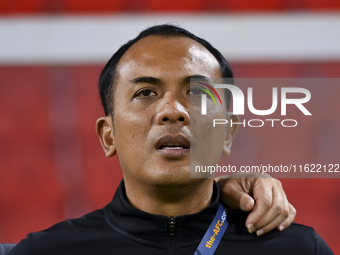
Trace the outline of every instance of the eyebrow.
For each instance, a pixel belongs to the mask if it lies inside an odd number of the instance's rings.
[[[134,84],[143,83],[147,83],[152,84],[159,85],[163,83],[161,79],[155,77],[149,76],[145,76],[141,77],[138,77],[134,79],[130,80],[130,82]],[[208,82],[212,79],[202,75],[190,75],[192,76],[188,76],[182,79],[181,83],[185,84],[190,82],[191,79],[198,79],[203,80],[207,82]]]
[[[129,81],[134,84],[143,83],[157,84],[156,85],[163,83],[162,82],[160,79],[154,77],[148,76],[143,76],[145,77],[139,77],[131,80]]]
[[[212,79],[202,75],[190,75],[192,76],[185,77],[182,82],[185,83],[190,83],[191,79],[196,79],[203,80],[207,82],[210,82],[211,80]]]

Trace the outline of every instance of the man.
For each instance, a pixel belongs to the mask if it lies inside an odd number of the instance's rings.
[[[282,232],[272,232],[260,238],[250,232],[255,232],[260,235],[277,226],[281,230],[291,223],[291,217],[287,217],[288,211],[295,215],[294,210],[287,201],[283,194],[262,193],[268,188],[276,193],[280,191],[279,184],[271,179],[256,180],[251,178],[226,179],[220,180],[220,186],[230,194],[223,199],[231,207],[238,206],[248,210],[254,208],[246,222],[246,214],[230,209],[225,209],[219,204],[220,190],[212,178],[190,178],[190,78],[199,77],[219,78],[232,76],[231,70],[221,54],[208,43],[184,30],[173,26],[163,25],[145,30],[135,39],[122,46],[106,65],[101,75],[100,84],[100,92],[106,116],[97,120],[97,133],[106,155],[110,157],[117,154],[123,171],[124,179],[121,183],[112,202],[103,209],[89,214],[81,218],[69,220],[58,224],[47,230],[29,235],[14,248],[12,254],[213,254],[216,248],[215,254],[243,254],[247,253],[278,254],[295,253],[310,254],[332,254],[328,247],[312,229],[295,225]],[[228,127],[224,141],[217,152],[230,153],[230,147],[236,130]],[[265,201],[273,197],[281,202],[281,206],[271,207],[263,213]],[[246,193],[254,193],[255,205]],[[219,114],[225,114],[226,109],[220,109]],[[202,250],[201,243],[209,253]],[[216,216],[221,218],[215,224]],[[257,187],[265,184],[267,188]]]

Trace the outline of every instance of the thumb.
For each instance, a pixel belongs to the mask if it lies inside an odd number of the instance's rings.
[[[247,211],[245,212],[251,211],[254,207],[255,203],[253,198],[249,195],[247,194],[243,191],[240,191],[244,193],[242,194],[240,194],[239,204],[239,208],[243,211]]]
[[[250,195],[245,192],[242,186],[237,180],[238,179],[229,179],[228,181],[220,182],[221,198],[222,203],[223,203],[230,208],[235,209],[240,209],[244,211],[249,211],[253,209],[255,203],[253,199]]]

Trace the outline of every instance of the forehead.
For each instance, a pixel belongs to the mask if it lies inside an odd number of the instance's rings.
[[[173,76],[174,74],[179,75],[186,75],[199,74],[214,78],[215,77],[221,77],[220,66],[216,58],[202,45],[191,38],[179,36],[168,37],[162,36],[148,36],[133,44],[122,57],[118,63],[116,71],[117,71],[118,77],[143,75],[144,76]]]

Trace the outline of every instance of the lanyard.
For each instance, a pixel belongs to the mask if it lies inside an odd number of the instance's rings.
[[[220,203],[219,202],[219,207],[217,212],[215,216],[208,229],[203,237],[194,254],[195,255],[213,255],[220,242],[229,224],[226,219],[227,215],[222,204]]]

